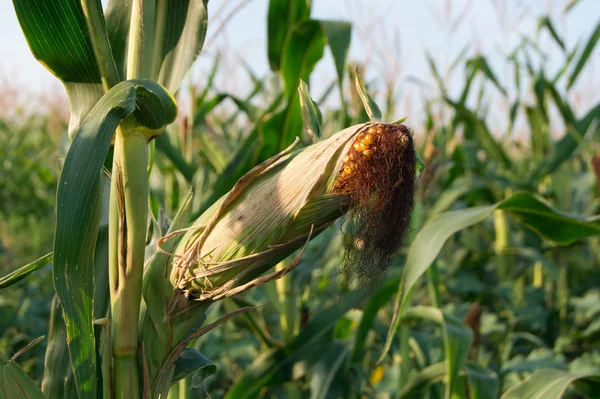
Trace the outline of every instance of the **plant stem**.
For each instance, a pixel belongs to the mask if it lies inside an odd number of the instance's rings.
[[[439,271],[437,267],[435,260],[427,270],[428,280],[427,280],[432,306],[439,308],[441,307],[441,299],[439,288],[440,281],[439,280]]]
[[[294,288],[292,275],[288,275],[280,279],[276,280],[276,289],[278,294],[280,306],[280,320],[284,341],[289,344],[299,331],[298,303],[297,298],[298,296]],[[276,270],[283,270],[288,266],[283,260],[276,266]]]
[[[399,389],[400,391],[407,385],[408,381],[408,375],[410,371],[410,358],[409,360],[410,352],[409,340],[410,336],[410,327],[405,325],[401,325],[399,329],[400,339],[400,351],[401,357],[399,383]]]
[[[148,182],[147,175],[147,159],[148,153],[146,137],[135,131],[126,131],[119,129],[116,133],[112,176],[113,184],[110,197],[109,232],[109,268],[112,322],[111,326],[114,379],[114,391],[117,398],[139,398],[139,377],[137,359],[138,340],[137,336],[140,307],[146,231]]]
[[[498,209],[493,211],[493,216],[495,235],[494,251],[498,258],[499,268],[499,274],[501,281],[505,281],[509,278],[511,266],[508,258],[504,252],[509,245],[509,234],[507,218],[505,211]]]

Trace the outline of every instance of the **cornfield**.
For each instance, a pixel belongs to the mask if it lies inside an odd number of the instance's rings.
[[[382,87],[368,78],[365,60],[349,61],[354,27],[350,22],[315,19],[311,0],[269,0],[266,18],[269,76],[260,78],[242,67],[252,84],[246,97],[220,90],[215,80],[224,71],[220,55],[212,57],[212,69],[197,82],[187,75],[204,48],[210,16],[208,0],[12,0],[16,15],[32,55],[63,83],[70,104],[68,121],[57,112],[0,116],[0,257],[3,261],[0,296],[0,398],[424,398],[435,399],[600,398],[600,145],[600,101],[585,109],[574,98],[573,87],[598,56],[600,22],[571,49],[550,15],[538,19],[538,34],[546,34],[562,52],[559,70],[548,69],[544,49],[527,36],[502,60],[510,73],[501,79],[483,53],[462,51],[444,72],[432,55],[426,55],[434,88],[424,98],[425,119],[414,120],[400,116],[394,81]],[[328,51],[336,79],[317,91],[310,76]],[[501,131],[495,125],[492,96],[503,98]],[[585,1],[567,1],[565,15]],[[447,77],[463,73],[460,87]]]

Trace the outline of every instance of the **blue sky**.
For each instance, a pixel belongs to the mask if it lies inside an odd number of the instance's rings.
[[[398,84],[400,109],[405,114],[417,113],[421,103],[422,88],[408,82],[415,78],[430,84],[432,80],[425,56],[427,51],[433,55],[443,72],[459,52],[468,44],[471,55],[479,52],[486,55],[501,80],[509,80],[511,72],[502,59],[524,36],[535,37],[538,17],[549,13],[570,49],[578,41],[586,40],[600,19],[600,0],[582,0],[569,14],[562,13],[567,0],[313,0],[313,18],[346,20],[352,22],[354,27],[350,59],[367,63],[368,77],[377,80],[390,79]],[[242,59],[261,77],[269,73],[266,52],[266,22],[267,0],[209,0],[209,29],[205,50],[191,74],[193,81],[201,82],[216,51],[221,50],[226,71],[217,82],[226,90],[243,92],[246,85],[239,66]],[[30,53],[19,27],[11,2],[7,0],[0,2],[0,81],[6,81],[35,93],[41,93],[48,89],[57,87],[57,80],[38,64]],[[585,102],[599,99],[595,93],[600,92],[600,50],[597,49],[590,64],[578,82]],[[335,77],[331,56],[327,56],[317,67],[313,76],[313,87],[322,87]],[[547,33],[540,36],[542,47],[549,57],[547,63],[551,71],[560,67],[562,56]],[[451,90],[458,90],[462,83],[460,74],[449,79]],[[221,25],[224,18],[229,22]]]

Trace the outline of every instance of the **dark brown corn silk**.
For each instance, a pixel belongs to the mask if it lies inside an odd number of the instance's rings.
[[[356,138],[342,163],[333,192],[350,194],[351,199],[350,218],[342,269],[342,273],[351,269],[354,278],[360,287],[370,290],[381,281],[401,246],[403,236],[409,226],[413,202],[415,179],[415,155],[412,135],[403,124],[373,124],[367,126]]]

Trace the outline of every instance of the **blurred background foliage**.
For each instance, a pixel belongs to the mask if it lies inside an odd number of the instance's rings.
[[[580,1],[560,2],[549,16],[531,15],[519,7],[503,19],[503,1],[492,1],[502,22],[536,18],[537,35],[523,37],[507,52],[468,43],[443,65],[436,53],[411,54],[425,59],[430,75],[428,82],[403,74],[395,40],[371,45],[363,34],[373,23],[312,20],[310,2],[270,0],[267,18],[266,54],[271,72],[259,77],[242,59],[233,61],[217,36],[247,2],[224,6],[216,1],[210,23],[217,26],[206,47],[203,73],[195,75],[180,95],[180,119],[153,143],[150,204],[154,217],[162,224],[173,217],[191,187],[194,192],[191,214],[198,215],[226,192],[247,170],[285,148],[299,135],[303,146],[312,142],[303,130],[298,85],[301,79],[308,82],[315,101],[321,105],[323,138],[367,118],[353,81],[358,72],[378,101],[387,122],[407,116],[427,167],[418,183],[412,226],[399,257],[382,285],[372,292],[356,291],[351,276],[338,273],[343,240],[338,223],[308,245],[299,267],[284,278],[212,306],[209,320],[249,304],[260,305],[257,310],[234,318],[191,344],[215,364],[181,381],[170,397],[200,397],[207,391],[212,397],[367,398],[438,398],[447,397],[496,398],[541,369],[551,367],[564,371],[562,375],[537,374],[529,382],[542,385],[568,375],[586,376],[600,373],[600,242],[594,216],[599,214],[600,155],[600,99],[590,72],[597,65],[600,24],[587,28],[576,45],[567,44],[560,22]],[[51,250],[56,184],[66,144],[66,104],[58,97],[50,107],[33,109],[21,96],[20,103],[4,105],[0,122],[0,270],[3,275]],[[46,331],[52,291],[50,269],[46,269],[0,294],[0,353],[10,356]],[[413,243],[420,233],[426,245],[443,244],[438,255],[407,296],[408,304],[394,329],[395,299],[409,250],[423,254]],[[448,1],[439,7],[442,18],[422,23],[443,23],[449,36],[461,24],[470,2],[458,9]],[[42,376],[44,343],[20,356],[21,366],[39,382]],[[503,201],[518,192],[533,194],[533,203],[514,200],[512,208],[499,207],[476,220],[467,213]],[[565,397],[598,397],[594,379],[582,380]],[[433,221],[440,230],[465,227],[445,240],[422,228]],[[329,82],[310,77],[321,60],[334,72]],[[363,58],[347,57],[354,41],[368,42]],[[541,210],[542,201],[570,216]],[[243,90],[230,90],[232,81],[244,82]],[[408,103],[419,103],[419,113]],[[505,397],[523,397],[514,391]],[[390,351],[378,362],[387,345]]]

